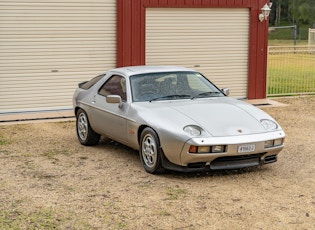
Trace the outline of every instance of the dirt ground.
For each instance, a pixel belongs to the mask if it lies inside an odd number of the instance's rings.
[[[170,172],[160,175],[150,175],[143,170],[137,152],[114,142],[104,139],[96,147],[86,147],[79,144],[76,137],[74,122],[21,124],[0,126],[0,229],[209,229],[315,229],[315,95],[306,97],[278,98],[274,100],[289,105],[284,107],[268,107],[262,108],[276,118],[286,132],[286,147],[280,154],[276,163],[253,169],[186,174]]]

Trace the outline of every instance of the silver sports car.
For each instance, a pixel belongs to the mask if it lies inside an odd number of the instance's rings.
[[[80,83],[74,94],[73,103],[76,116],[76,128],[78,139],[82,145],[95,145],[103,135],[139,151],[140,159],[145,170],[150,173],[159,173],[165,169],[180,171],[191,171],[229,169],[235,169],[261,165],[276,162],[278,153],[283,149],[285,134],[279,124],[270,116],[256,107],[239,100],[227,97],[228,89],[219,89],[200,73],[193,70],[181,67],[159,66],[135,66],[114,69],[97,76],[89,81]]]

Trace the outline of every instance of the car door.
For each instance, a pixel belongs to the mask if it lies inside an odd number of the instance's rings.
[[[129,109],[129,103],[127,103],[126,80],[123,76],[115,75],[109,77],[103,85],[94,93],[94,97],[92,103],[92,109],[91,116],[94,123],[93,126],[95,131],[99,133],[104,134],[109,137],[115,140],[123,143],[127,143],[127,121],[126,117]],[[106,97],[109,95],[119,95],[123,102],[123,106],[120,108],[118,103],[110,103],[106,102]]]

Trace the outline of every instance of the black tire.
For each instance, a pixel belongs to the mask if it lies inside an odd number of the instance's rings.
[[[83,109],[79,109],[76,114],[76,130],[79,141],[82,145],[90,146],[95,145],[99,142],[100,138],[100,135],[95,132],[94,131],[91,127],[89,123],[88,117],[86,113]]]
[[[146,171],[152,174],[162,173],[163,169],[161,159],[162,150],[161,150],[158,136],[154,130],[148,127],[142,131],[140,138],[140,146],[139,153],[141,162],[143,166]]]

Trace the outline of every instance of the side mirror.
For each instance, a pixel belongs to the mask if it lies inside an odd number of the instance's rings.
[[[116,103],[120,105],[118,105],[120,109],[121,107],[122,109],[123,103],[121,97],[118,95],[109,95],[107,96],[106,97],[106,102],[109,103]]]
[[[220,90],[227,96],[231,93],[230,92],[229,88],[224,88]]]

